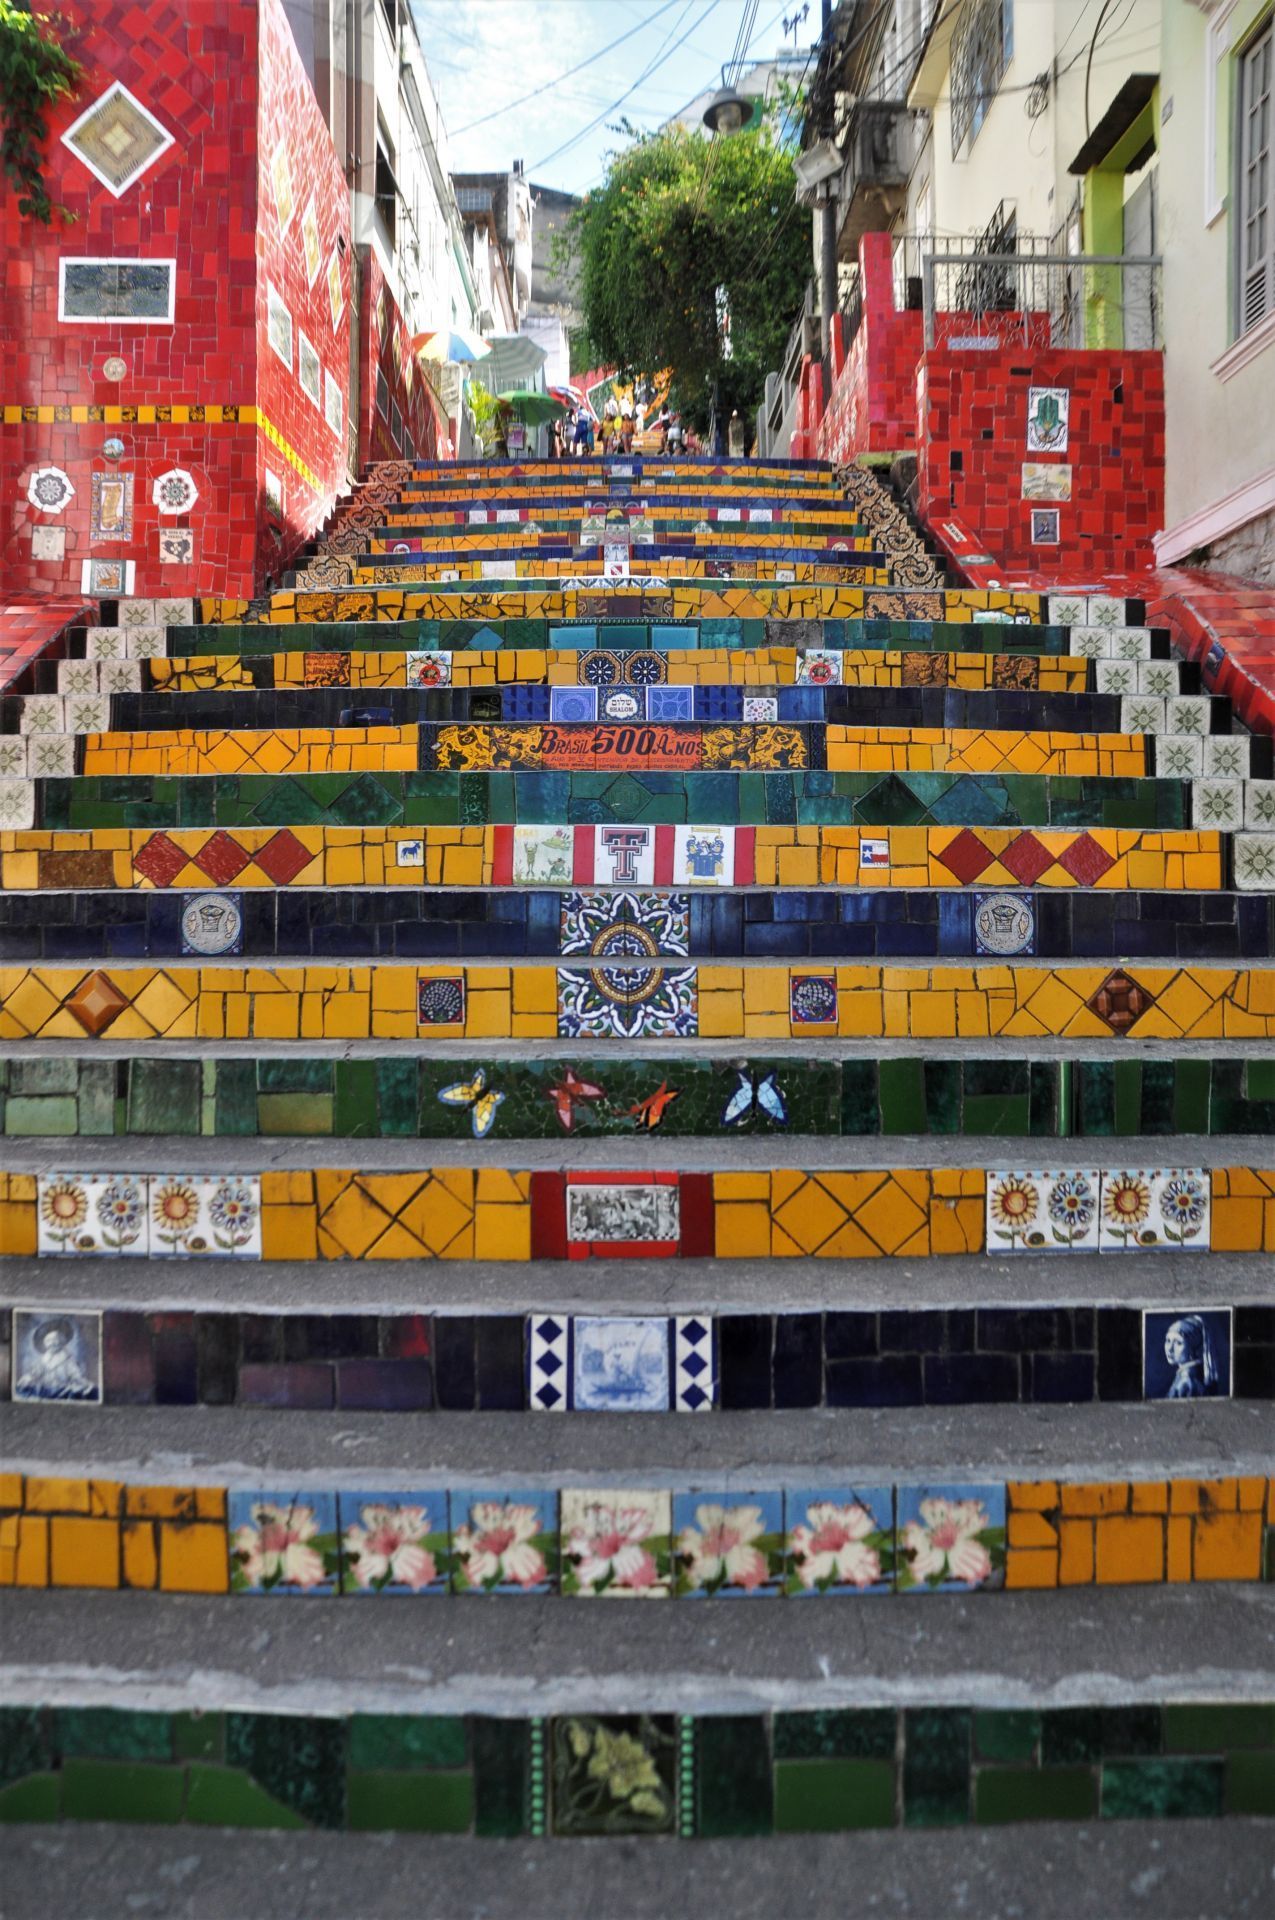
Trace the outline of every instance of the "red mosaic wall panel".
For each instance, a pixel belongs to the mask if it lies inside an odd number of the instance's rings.
[[[446,456],[447,422],[429,385],[412,357],[408,329],[375,253],[369,249],[363,263],[360,320],[360,375],[359,470],[375,461],[405,458],[434,459]],[[400,439],[394,434],[394,408],[401,426]]]
[[[302,393],[258,392],[259,277],[262,316],[272,232],[263,233],[258,267],[258,202],[273,209],[270,181],[258,182],[258,124],[277,125],[287,113],[298,206],[288,238],[299,261],[303,183],[312,180],[330,227],[347,203],[344,184],[277,0],[222,0],[218,7],[114,0],[61,0],[84,76],[78,95],[51,112],[44,164],[50,191],[75,217],[47,228],[18,215],[16,193],[0,191],[3,301],[0,305],[0,565],[7,587],[40,594],[79,593],[83,560],[132,561],[135,594],[248,593],[325,517],[336,483],[335,437]],[[59,321],[59,262],[75,257],[175,261],[173,322]],[[173,142],[117,196],[60,137],[117,80],[158,122]],[[257,539],[264,447],[275,470],[290,473],[292,526],[266,548]],[[93,476],[131,479],[130,513],[123,524],[93,531]],[[31,475],[45,465],[64,470],[76,492],[58,512],[40,512],[27,498]],[[155,480],[174,467],[189,472],[198,494],[187,512],[160,515],[151,497]],[[310,489],[255,421],[259,406],[320,482]],[[190,530],[191,560],[161,562],[160,535]],[[348,278],[344,345],[330,357],[336,371],[348,366]],[[123,454],[108,459],[105,442],[122,439]],[[273,267],[290,287],[299,267]]]

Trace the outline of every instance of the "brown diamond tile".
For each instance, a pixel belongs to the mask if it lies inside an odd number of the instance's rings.
[[[1086,1003],[1087,1007],[1110,1028],[1113,1034],[1123,1034],[1129,1031],[1139,1018],[1154,1004],[1155,996],[1128,976],[1122,969],[1116,969],[1110,973]]]
[[[65,1003],[87,1032],[95,1037],[101,1035],[130,1003],[105,973],[98,970],[87,976],[76,991]]]

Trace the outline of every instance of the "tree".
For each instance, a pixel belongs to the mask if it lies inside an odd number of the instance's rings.
[[[809,225],[796,208],[793,161],[764,124],[755,131],[712,137],[674,125],[651,135],[636,134],[627,148],[611,156],[605,184],[584,197],[568,224],[563,245],[580,274],[580,294],[591,362],[618,365],[625,373],[674,367],[676,401],[694,426],[706,424],[716,392],[719,417],[737,407],[746,418],[761,402],[767,371],[777,368],[810,271]]]

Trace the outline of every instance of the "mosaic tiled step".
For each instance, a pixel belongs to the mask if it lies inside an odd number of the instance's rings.
[[[322,1599],[554,1595],[569,1599],[887,1598],[1029,1589],[1261,1580],[1275,1486],[1264,1477],[1091,1483],[1042,1481],[849,1485],[831,1478],[729,1491],[712,1487],[589,1486],[546,1488],[514,1479],[498,1490],[431,1488],[386,1492],[360,1487],[158,1487],[101,1479],[59,1480],[13,1474],[0,1477],[6,1544],[0,1550],[0,1586],[148,1590]]]
[[[26,1171],[22,1147],[9,1141],[10,1172],[0,1174],[0,1250],[8,1256],[171,1259],[214,1256],[252,1260],[553,1260],[679,1258],[926,1258],[947,1255],[1124,1254],[1270,1250],[1275,1242],[1275,1171],[1244,1165],[1201,1167],[1060,1166],[986,1171],[981,1167],[760,1168],[744,1172],[559,1171],[452,1165],[397,1171],[302,1166],[238,1172],[232,1159],[185,1147],[185,1171]],[[480,1087],[457,1083],[457,1104],[481,1098]]]
[[[1101,1706],[1000,1711],[966,1706],[842,1709],[721,1715],[581,1713],[526,1719],[371,1713],[290,1718],[264,1712],[189,1713],[14,1706],[0,1711],[0,1753],[9,1783],[0,1793],[0,1822],[137,1821],[220,1827],[431,1833],[481,1837],[702,1836],[859,1832],[867,1828],[994,1827],[1008,1822],[1181,1819],[1270,1814],[1275,1807],[1275,1704],[1124,1705],[1109,1699]]]
[[[926,958],[1025,955],[1046,959],[1275,960],[1275,901],[1269,893],[1056,892],[1041,894],[881,890],[719,892],[463,890],[339,887],[316,878],[308,888],[181,892],[68,890],[0,893],[0,961],[53,962],[95,957],[105,961],[231,955],[253,958],[468,960],[499,957],[762,959]],[[91,856],[67,855],[44,862],[67,881]],[[109,874],[111,855],[104,854],[98,866]]]
[[[352,707],[349,688],[314,686],[276,690],[229,687],[208,690],[132,692],[109,695],[40,695],[0,702],[29,734],[32,720],[47,713],[50,732],[135,734],[164,729],[284,729],[325,726],[476,723],[767,724],[840,727],[837,738],[856,739],[865,729],[937,731],[1024,732],[1036,737],[1123,734],[1121,698],[1082,691],[1045,692],[1017,687],[983,689],[984,669],[999,656],[977,656],[979,688],[795,685],[784,687],[621,683],[615,686],[523,685],[478,689],[400,685],[364,690],[377,696]],[[1218,734],[1231,750],[1222,763],[1256,772],[1269,765],[1269,741],[1255,762],[1249,737]],[[449,655],[421,655],[421,671],[449,667]],[[86,661],[60,664],[87,668],[111,665]],[[1200,749],[1191,762],[1197,773],[1203,764],[1202,742]]]
[[[965,1135],[1011,1139],[1166,1137],[1176,1134],[1275,1135],[1275,1060],[1034,1058],[1008,1049],[994,1058],[839,1058],[825,1047],[817,1060],[760,1056],[722,1061],[661,1056],[641,1063],[593,1056],[534,1061],[485,1056],[481,1065],[389,1054],[355,1060],[311,1055],[302,1049],[243,1059],[166,1053],[165,1057],[0,1059],[0,1126],[9,1137],[201,1136],[250,1139],[253,1135],[457,1139],[475,1137],[475,1124],[493,1139],[766,1134],[829,1136]],[[473,1105],[441,1094],[477,1079]],[[499,1103],[476,1114],[479,1095],[500,1093]]]
[[[1026,961],[975,966],[840,964],[815,972],[785,966],[463,965],[450,971],[401,963],[253,966],[228,956],[222,964],[174,963],[167,967],[0,966],[0,1039],[254,1039],[258,1040],[583,1038],[609,1042],[660,1039],[1059,1037],[1071,1039],[1261,1039],[1275,1037],[1275,970],[1263,967],[1042,965]]]
[[[1181,830],[1188,825],[1189,786],[1180,780],[1123,780],[1018,774],[767,772],[542,772],[522,768],[517,777],[484,771],[291,775],[229,773],[190,778],[137,774],[0,780],[0,824],[17,828],[272,826],[562,825],[568,823],[842,826]]]
[[[1220,1304],[1215,1292],[1195,1295],[1195,1305],[917,1308],[766,1312],[580,1314],[542,1306],[530,1313],[336,1313],[65,1306],[38,1298],[38,1277],[29,1292],[35,1303],[0,1312],[0,1367],[16,1403],[88,1406],[196,1406],[390,1412],[708,1413],[717,1410],[1082,1404],[1230,1398],[1275,1399],[1275,1306]]]
[[[787,914],[788,889],[851,888],[874,894],[893,889],[1046,889],[1194,893],[1217,892],[1224,884],[1228,837],[1216,832],[1055,831],[945,827],[687,827],[626,824],[529,827],[239,827],[233,835],[221,829],[89,828],[80,832],[50,830],[0,831],[0,888],[13,892],[143,888],[205,890],[209,883],[241,889],[368,886],[421,889],[587,886],[591,888],[669,886],[691,890],[766,887],[769,910],[749,903],[743,913],[760,920]],[[1229,909],[1217,905],[1203,916],[1228,921]],[[1246,908],[1245,927],[1257,925]]]
[[[479,619],[702,621],[706,618],[749,620],[943,620],[973,623],[980,612],[1037,620],[1042,606],[1039,594],[970,589],[934,589],[776,584],[685,583],[662,588],[637,582],[588,588],[439,582],[430,589],[388,587],[281,591],[271,596],[262,624]],[[248,601],[206,595],[200,603],[203,622],[213,625],[239,625],[251,616]]]
[[[190,693],[224,689],[238,691],[316,687],[451,689],[456,693],[552,687],[645,690],[650,686],[754,690],[769,697],[796,689],[801,675],[808,688],[936,686],[1038,688],[1044,692],[1084,692],[1091,669],[1079,656],[1001,652],[920,653],[900,649],[839,651],[776,645],[750,649],[657,650],[644,646],[609,649],[537,648],[447,650],[357,650],[199,655],[175,658],[117,659],[70,658],[37,662],[35,696],[90,697],[129,692]],[[1178,689],[1188,670],[1171,661],[1144,661],[1131,668],[1135,675],[1145,670],[1153,687]],[[485,717],[480,706],[470,706],[469,717]]]
[[[647,579],[662,590],[675,584],[709,581],[814,586],[827,590],[842,586],[878,587],[901,583],[882,555],[870,548],[850,556],[794,543],[772,554],[760,546],[714,547],[715,558],[696,552],[690,544],[680,548],[659,543],[634,549],[621,575],[603,570],[604,548],[600,542],[575,550],[563,543],[560,554],[472,555],[458,552],[433,559],[384,553],[345,563],[349,583],[379,592],[387,585],[482,585],[505,580],[559,583],[583,590],[618,577],[640,588]],[[298,589],[331,585],[328,561],[313,569],[302,569],[290,577]]]
[[[719,617],[678,621],[590,620],[561,624],[542,618],[469,619],[409,619],[390,637],[381,623],[370,620],[292,623],[286,636],[271,632],[269,624],[237,624],[229,619],[215,623],[104,627],[70,632],[70,642],[92,659],[117,660],[142,658],[276,655],[290,642],[311,651],[358,654],[393,649],[491,652],[539,651],[648,650],[669,655],[694,651],[736,653],[768,648],[836,653],[909,651],[936,657],[976,654],[1086,658],[1086,636],[1092,634],[1094,645],[1114,644],[1109,631],[994,620],[953,622],[939,618],[887,618],[792,620]],[[1167,630],[1134,626],[1112,631],[1125,637],[1130,660],[1172,664]]]

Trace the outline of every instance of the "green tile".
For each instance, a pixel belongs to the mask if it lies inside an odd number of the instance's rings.
[[[1014,1711],[975,1711],[973,1722],[974,1750],[979,1757],[989,1760],[1030,1762],[1035,1759],[1040,1739],[1041,1717],[1038,1712],[1027,1710]]]
[[[236,1828],[304,1830],[308,1824],[297,1812],[270,1794],[246,1774],[238,1769],[192,1760],[187,1769],[188,1787],[184,1819],[191,1824]]]
[[[412,1059],[380,1059],[375,1062],[377,1101],[381,1137],[412,1137],[416,1135],[418,1120],[418,1085],[417,1062]]]
[[[288,1806],[310,1825],[337,1829],[344,1823],[344,1780],[346,1760],[346,1722],[290,1715],[231,1713],[226,1716],[226,1764],[245,1769],[270,1794]]]
[[[1058,1064],[1052,1062],[1033,1062],[1030,1067],[1029,1088],[1029,1132],[1032,1137],[1051,1138],[1059,1134],[1059,1113],[1060,1079]]]
[[[0,1786],[45,1769],[52,1764],[57,1748],[50,1716],[40,1707],[0,1707]]]
[[[967,1709],[921,1709],[905,1711],[904,1822],[907,1826],[961,1825],[969,1819],[971,1714]]]
[[[257,1112],[256,1063],[251,1060],[220,1060],[217,1064],[215,1091],[215,1128],[217,1136],[234,1137],[253,1137],[258,1133]]]
[[[1135,1135],[1143,1132],[1142,1063],[1135,1061],[1118,1061],[1112,1069],[1113,1099],[1113,1130],[1116,1135]]]
[[[418,1831],[468,1833],[473,1822],[474,1804],[473,1782],[468,1772],[362,1773],[351,1771],[347,1783],[347,1824],[351,1830],[380,1831]]]
[[[1245,1093],[1247,1098],[1254,1101],[1275,1101],[1275,1058],[1267,1059],[1251,1059],[1244,1062]]]
[[[1238,1748],[1275,1747],[1275,1705],[1218,1704],[1166,1706],[1163,1710],[1164,1747],[1166,1752],[1206,1753]]]
[[[877,1084],[877,1065],[875,1061],[849,1060],[840,1063],[841,1088],[840,1129],[843,1136],[855,1137],[879,1134],[880,1118]]]
[[[696,1724],[697,1834],[702,1837],[747,1836],[771,1833],[773,1822],[772,1767],[766,1723],[761,1715],[705,1715]]]
[[[1044,1769],[990,1767],[977,1769],[974,1778],[974,1819],[981,1823],[1003,1823],[1024,1820],[1078,1820],[1096,1817],[1098,1809],[1098,1770],[1084,1767]]]
[[[1043,1714],[1041,1750],[1043,1764],[1064,1765],[1101,1759],[1103,1750],[1101,1712],[1098,1708],[1050,1709]]]
[[[57,1821],[61,1811],[61,1778],[56,1773],[35,1774],[0,1789],[0,1824]]]
[[[781,1760],[775,1764],[774,1828],[778,1832],[838,1831],[895,1825],[895,1770],[889,1762],[851,1759]]]
[[[1147,1759],[1105,1762],[1102,1768],[1102,1817],[1106,1819],[1212,1817],[1222,1813],[1225,1764],[1221,1759]]]
[[[963,1074],[961,1062],[953,1060],[925,1062],[923,1078],[925,1108],[929,1131],[936,1134],[957,1134],[961,1129],[962,1091]]]
[[[337,1062],[335,1066],[335,1090],[333,1134],[343,1138],[373,1138],[379,1136],[376,1090],[376,1062],[369,1060]]]
[[[259,1129],[262,1134],[331,1136],[334,1104],[332,1094],[272,1094],[260,1093],[257,1104]]]
[[[1208,1132],[1209,1101],[1211,1078],[1211,1063],[1206,1060],[1180,1060],[1174,1066],[1173,1112],[1173,1131],[1191,1134]]]
[[[475,1799],[474,1833],[481,1836],[516,1837],[527,1831],[527,1813],[529,1729],[525,1721],[512,1721],[489,1717],[473,1717],[469,1726]]]
[[[39,1095],[44,1094],[73,1094],[77,1093],[79,1064],[75,1059],[37,1058],[30,1060],[13,1062],[9,1092],[13,1094]]]
[[[962,1113],[962,1131],[967,1134],[1006,1137],[1028,1137],[1031,1132],[1031,1111],[1029,1097],[1025,1094],[1020,1096],[978,1096],[965,1098]]]
[[[77,1135],[79,1128],[79,1111],[77,1099],[72,1095],[28,1097],[9,1095],[5,1103],[4,1131],[8,1135],[55,1136],[67,1137]]]
[[[355,1714],[350,1721],[349,1765],[363,1771],[418,1770],[424,1768],[456,1768],[465,1765],[467,1758],[465,1721],[461,1717],[425,1715],[377,1715]]]
[[[78,1088],[79,1131],[83,1136],[106,1137],[116,1132],[116,1064],[112,1062],[81,1062],[79,1067]]]
[[[1268,1752],[1239,1752],[1230,1754],[1226,1768],[1226,1809],[1227,1813],[1255,1816],[1275,1816],[1275,1754]]]
[[[139,1058],[131,1061],[128,1082],[127,1122],[130,1133],[196,1135],[200,1130],[201,1074],[200,1061]]]
[[[1161,1711],[1159,1707],[1138,1705],[1102,1709],[1101,1716],[1102,1751],[1105,1758],[1160,1754],[1162,1745]]]
[[[868,1709],[831,1709],[807,1712],[781,1712],[774,1715],[774,1750],[776,1759],[853,1758],[893,1760],[897,1744],[898,1716],[893,1708]]]
[[[161,1712],[63,1708],[57,1710],[55,1738],[62,1756],[167,1761],[173,1757],[170,1715]]]
[[[178,1760],[220,1761],[224,1747],[224,1722],[221,1713],[175,1712],[172,1716],[173,1751]]]
[[[881,1130],[883,1134],[925,1134],[928,1130],[926,1095],[926,1063],[920,1059],[902,1058],[881,1061],[878,1069]]]
[[[331,1093],[333,1084],[333,1062],[323,1059],[289,1058],[263,1058],[257,1062],[257,1085],[259,1094],[304,1093]]]
[[[63,1818],[96,1821],[134,1821],[152,1823],[174,1823],[180,1820],[186,1783],[184,1770],[179,1767],[69,1758],[61,1766]]]

